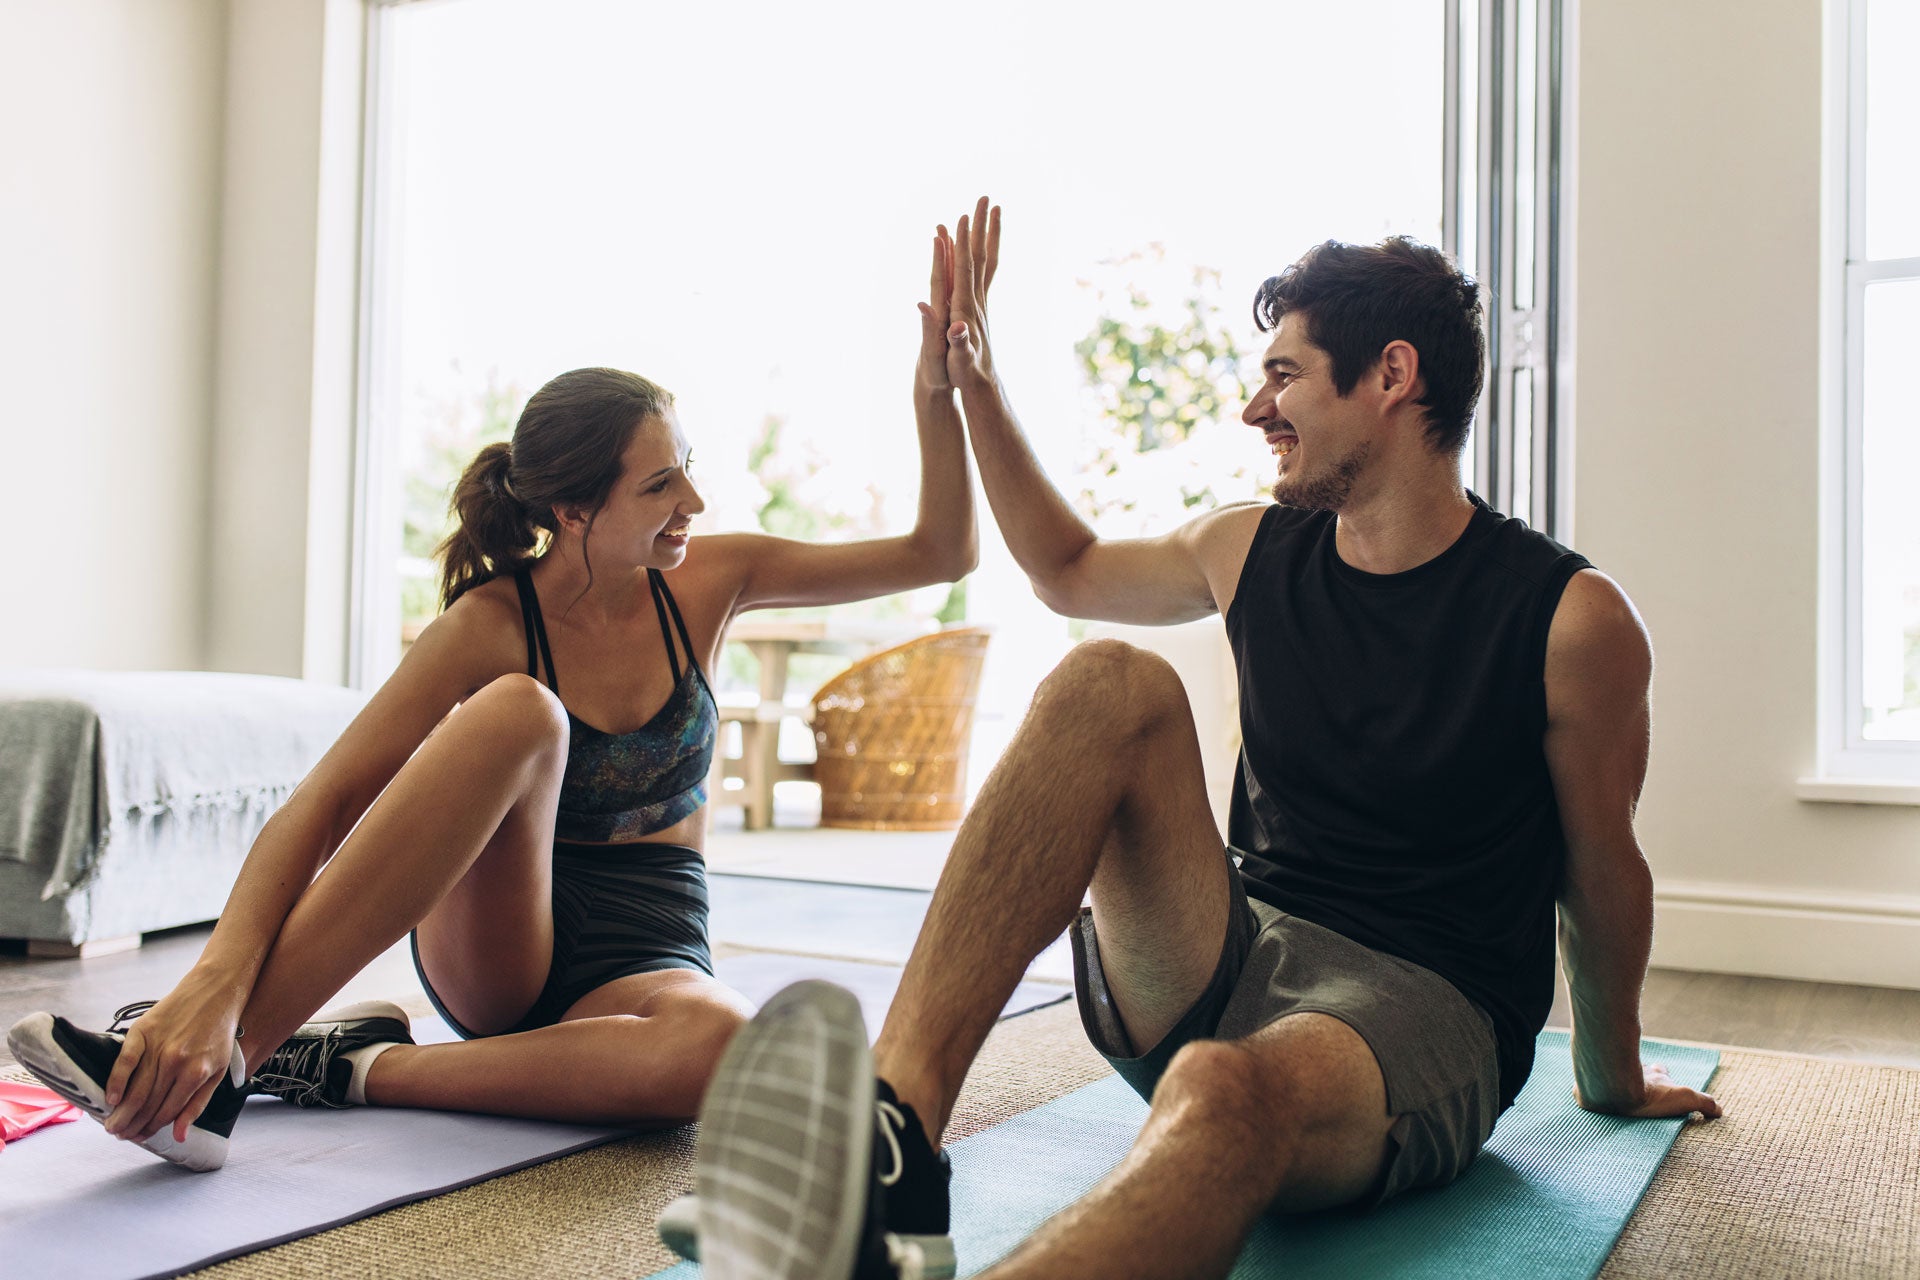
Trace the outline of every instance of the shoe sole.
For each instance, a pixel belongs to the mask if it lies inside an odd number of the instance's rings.
[[[410,1019],[405,1010],[392,1002],[381,1000],[368,1000],[318,1013],[299,1029],[332,1023],[383,1019],[397,1022],[410,1033]]]
[[[699,1262],[698,1205],[696,1196],[689,1194],[678,1197],[663,1208],[655,1227],[662,1243],[684,1260]],[[902,1248],[917,1248],[920,1254],[919,1280],[951,1280],[957,1273],[957,1259],[951,1236],[920,1236],[889,1233],[886,1240]]]
[[[695,1158],[699,1254],[708,1280],[843,1280],[854,1272],[868,1205],[875,1089],[870,1052],[858,1001],[851,993],[829,983],[807,980],[780,991],[734,1038],[722,1058],[703,1105]]]
[[[15,1023],[8,1033],[8,1047],[14,1057],[52,1090],[104,1125],[112,1109],[106,1105],[104,1090],[61,1049],[53,1037],[54,1016],[43,1012],[32,1014]],[[226,1159],[228,1139],[190,1125],[186,1142],[175,1142],[170,1125],[138,1145],[171,1163],[197,1173],[219,1169]]]

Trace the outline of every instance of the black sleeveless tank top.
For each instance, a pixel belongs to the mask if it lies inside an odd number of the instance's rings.
[[[590,843],[626,843],[668,828],[700,808],[707,799],[706,782],[711,766],[718,725],[717,705],[696,660],[686,626],[660,571],[648,569],[648,578],[676,685],[650,722],[626,734],[610,734],[568,713],[570,732],[568,755],[558,799],[556,840]],[[526,633],[529,674],[537,678],[543,661],[549,686],[558,696],[558,684],[539,602],[527,569],[515,574]],[[683,671],[675,644],[675,629],[687,660]]]
[[[1546,714],[1544,671],[1548,628],[1567,581],[1588,561],[1469,494],[1476,508],[1460,538],[1439,557],[1401,574],[1377,575],[1354,569],[1336,554],[1334,515],[1276,506],[1264,513],[1225,622],[1238,666],[1244,747],[1228,829],[1251,897],[1437,972],[1491,1016],[1497,1041],[1503,1106],[1510,1104],[1531,1070],[1536,1036],[1552,1004],[1555,945],[1554,905],[1566,847],[1543,748]]]

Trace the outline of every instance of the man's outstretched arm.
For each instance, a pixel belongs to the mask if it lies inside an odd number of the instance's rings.
[[[1658,1064],[1643,1065],[1640,1058],[1640,997],[1651,947],[1653,919],[1652,879],[1632,826],[1645,776],[1650,736],[1651,649],[1644,626],[1626,595],[1605,575],[1586,569],[1570,580],[1551,626],[1546,666],[1548,721],[1545,746],[1567,843],[1567,860],[1559,904],[1561,950],[1572,999],[1574,1071],[1580,1104],[1590,1110],[1631,1116],[1720,1115],[1713,1097],[1672,1083]]]
[[[1221,607],[1219,591],[1232,591],[1259,508],[1222,508],[1157,538],[1101,540],[1046,476],[1009,404],[994,367],[985,314],[986,293],[998,266],[1001,212],[982,198],[971,215],[960,218],[955,235],[955,274],[949,331],[948,374],[960,394],[970,438],[989,505],[1008,547],[1044,604],[1066,616],[1146,624],[1171,624],[1207,616]]]

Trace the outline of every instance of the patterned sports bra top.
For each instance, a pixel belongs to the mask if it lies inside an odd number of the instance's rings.
[[[626,734],[607,734],[568,712],[570,735],[568,757],[560,790],[555,839],[598,844],[632,841],[670,827],[701,807],[707,799],[706,782],[714,751],[718,722],[717,705],[695,659],[684,622],[660,571],[648,569],[648,577],[675,680],[674,690],[648,724]],[[538,679],[543,660],[549,686],[558,697],[558,686],[544,621],[528,570],[515,574],[527,635],[528,673]],[[686,654],[686,669],[682,670],[674,636],[675,629]]]

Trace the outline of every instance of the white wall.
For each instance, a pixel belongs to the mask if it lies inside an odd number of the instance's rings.
[[[0,665],[171,668],[200,666],[205,652],[207,505],[227,6],[220,0],[9,0],[0,6],[0,49],[7,50],[0,88],[0,327],[0,454],[11,543],[0,639]]]
[[[1656,647],[1654,756],[1639,825],[1661,894],[1656,964],[1920,987],[1920,807],[1813,804],[1794,799],[1794,781],[1815,771],[1822,17],[1816,0],[1587,0],[1578,31],[1576,546],[1623,585],[1644,613]]]
[[[344,675],[357,265],[361,11],[355,0],[231,0],[228,110],[224,126],[223,258],[211,495],[207,665],[214,669],[341,680]]]

